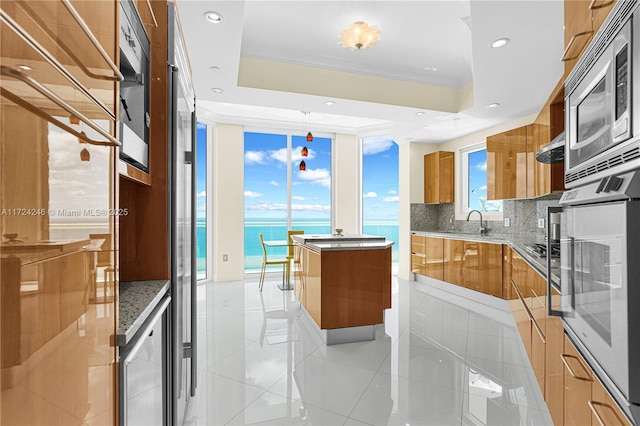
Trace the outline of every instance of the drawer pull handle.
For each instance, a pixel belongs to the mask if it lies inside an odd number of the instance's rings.
[[[119,69],[116,65],[111,59],[107,53],[100,44],[86,23],[73,6],[68,0],[60,0],[70,13],[74,19],[87,36],[96,49],[107,63],[121,82],[124,78],[120,72]]]
[[[109,146],[120,146],[120,142],[107,132],[47,88],[32,78],[19,71],[4,65],[0,65],[0,72],[1,75],[15,78],[23,82],[53,102],[57,105],[82,121],[94,130],[99,133],[107,139],[107,141],[96,141],[89,138],[84,134],[76,131],[70,127],[56,119],[46,112],[35,106],[30,104],[4,88],[0,87],[0,94],[55,125],[92,145]]]
[[[566,358],[573,358],[577,360],[580,364],[580,360],[576,357],[571,355],[563,354],[561,354],[560,356],[563,363],[571,376],[576,379],[590,382],[593,381],[592,378],[588,377],[583,377],[576,375],[574,371],[572,370],[567,361]]]
[[[608,1],[603,3],[599,5],[596,5],[596,4],[598,0],[592,0],[588,7],[589,10],[595,10],[603,8],[608,6],[614,3],[614,1]]]
[[[107,61],[109,67],[113,69],[115,75],[102,75],[94,73],[85,66],[82,60],[79,59],[75,54],[49,27],[38,15],[38,14],[34,9],[30,7],[27,1],[19,0],[17,3],[38,25],[56,44],[86,75],[92,78],[97,79],[111,81],[122,81],[123,77],[119,70],[120,69],[115,69],[115,65],[108,56],[103,58]],[[76,16],[72,12],[72,16],[77,20]],[[82,29],[86,32],[85,28]]]
[[[590,400],[587,402],[592,412],[601,426],[607,426],[604,420],[598,412],[595,406],[601,406],[607,408],[612,411],[614,415],[617,419],[619,424],[623,425],[628,423],[620,419],[620,418],[614,409],[610,405],[597,401]]]
[[[584,36],[591,35],[592,31],[584,31],[586,32],[581,32],[573,35],[570,40],[561,58],[561,61],[565,62],[570,60],[577,59],[579,55],[571,56],[573,57],[568,57],[569,52],[571,49],[575,41],[579,38]]]

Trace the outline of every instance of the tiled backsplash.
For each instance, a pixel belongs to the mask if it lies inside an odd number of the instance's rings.
[[[483,220],[488,235],[505,236],[514,235],[537,242],[543,242],[546,234],[546,210],[548,206],[557,206],[561,194],[555,194],[538,199],[506,200],[503,203],[503,217],[510,219],[510,227],[504,227],[504,221],[489,221]],[[466,233],[479,232],[479,217],[474,213],[469,221],[461,220],[455,220],[455,204],[447,204],[431,205],[425,204],[411,204],[411,229],[417,231],[433,231],[437,232],[452,231]],[[538,218],[545,218],[545,228],[538,228]],[[453,230],[450,222],[453,217]]]

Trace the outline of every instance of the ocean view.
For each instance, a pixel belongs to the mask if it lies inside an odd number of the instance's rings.
[[[244,227],[245,271],[259,271],[262,264],[262,254],[258,234],[262,232],[264,240],[287,240],[287,232],[286,219],[247,219]],[[364,225],[364,234],[382,236],[397,243],[392,246],[392,259],[393,263],[398,263],[398,222],[380,221],[372,221]],[[206,270],[206,222],[200,219],[197,223],[197,245],[198,273],[199,277],[204,277]],[[332,233],[329,222],[313,220],[299,220],[292,224],[292,230],[303,230],[309,234],[327,234]],[[286,256],[286,248],[269,248],[269,254],[275,256]]]

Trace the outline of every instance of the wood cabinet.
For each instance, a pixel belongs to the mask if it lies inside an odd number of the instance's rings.
[[[564,426],[582,426],[586,425],[599,426],[626,426],[632,424],[622,412],[601,382],[597,378],[587,363],[566,335],[564,339],[564,351],[561,356],[564,367]]]
[[[565,65],[565,69],[564,80],[568,76],[575,66],[584,51],[604,22],[611,11],[615,4],[615,0],[565,0],[564,5],[564,43],[565,49],[562,59]]]
[[[443,238],[424,236],[413,234],[411,236],[411,271],[423,275],[439,280],[443,280]]]
[[[455,201],[454,194],[454,175],[455,171],[454,162],[454,153],[446,151],[438,151],[424,156],[424,204],[452,203]]]
[[[498,200],[520,198],[526,198],[533,193],[533,188],[529,188],[529,182],[527,176],[529,167],[533,166],[533,157],[527,147],[527,126],[487,137],[486,141],[487,157],[487,199],[492,200]]]
[[[564,367],[561,357],[564,347],[564,329],[561,321],[559,317],[547,317],[545,320],[546,339],[545,352],[545,371],[544,396],[554,425],[559,426],[563,426],[564,400],[563,396],[564,388]],[[553,288],[552,295],[552,304],[554,309],[560,309],[560,294]]]
[[[443,248],[444,262],[443,281],[502,298],[502,245],[498,244],[452,239],[445,238]]]
[[[499,134],[487,137],[486,143],[487,151],[487,199],[492,200],[532,198],[548,194],[552,192],[564,189],[564,176],[563,163],[551,164],[544,164],[536,161],[535,154],[551,140],[551,129],[548,123],[543,124],[542,120],[549,121],[549,112],[538,122]],[[562,123],[562,128],[556,133],[554,137],[565,127]]]
[[[117,56],[118,52],[117,21],[119,3],[115,1],[23,2],[3,0],[2,11],[8,18],[0,26],[0,51],[3,75],[1,79],[0,124],[0,235],[16,234],[13,243],[3,237],[0,247],[0,367],[0,424],[88,425],[117,423],[117,376],[116,349],[113,344],[118,318],[117,216],[117,174],[115,170],[118,152],[114,130],[118,103]],[[103,254],[107,261],[97,262]]]

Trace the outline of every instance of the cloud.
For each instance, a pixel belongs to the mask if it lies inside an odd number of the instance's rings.
[[[292,147],[291,157],[291,161],[294,163],[303,160],[309,160],[314,158],[316,154],[316,151],[308,147],[308,156],[304,158],[301,154],[302,146]],[[287,148],[281,148],[281,149],[269,152],[269,156],[277,161],[281,162],[286,164],[287,158]]]
[[[197,194],[197,197],[206,197],[206,191],[201,191],[201,192]]]
[[[279,186],[281,185],[276,181],[271,181],[270,180],[269,185],[278,187]]]
[[[392,138],[387,137],[373,137],[369,138],[365,138],[363,144],[363,155],[371,155],[386,151],[391,148],[394,143]]]
[[[250,198],[258,198],[263,196],[263,194],[259,192],[247,191],[245,191],[244,194],[245,197]]]
[[[245,163],[248,164],[264,164],[265,162],[265,152],[259,151],[247,151],[245,154]]]
[[[368,192],[363,194],[363,198],[377,198],[377,193],[372,191]]]
[[[299,171],[298,176],[300,180],[309,181],[313,184],[318,184],[330,188],[331,184],[331,178],[330,173],[327,169],[322,168],[318,169],[308,169],[304,171]]]
[[[301,196],[292,196],[292,200],[298,201],[302,201],[306,200],[306,198]]]
[[[479,190],[483,190],[486,191],[487,189],[487,185],[484,185],[480,187]]]
[[[393,196],[389,197],[385,197],[383,200],[383,202],[397,202],[399,201],[399,197],[397,196]]]
[[[395,195],[399,193],[395,190],[390,190],[389,189],[388,194]]]
[[[475,167],[476,170],[486,171],[487,169],[487,163],[486,161],[483,163],[477,164]]]

